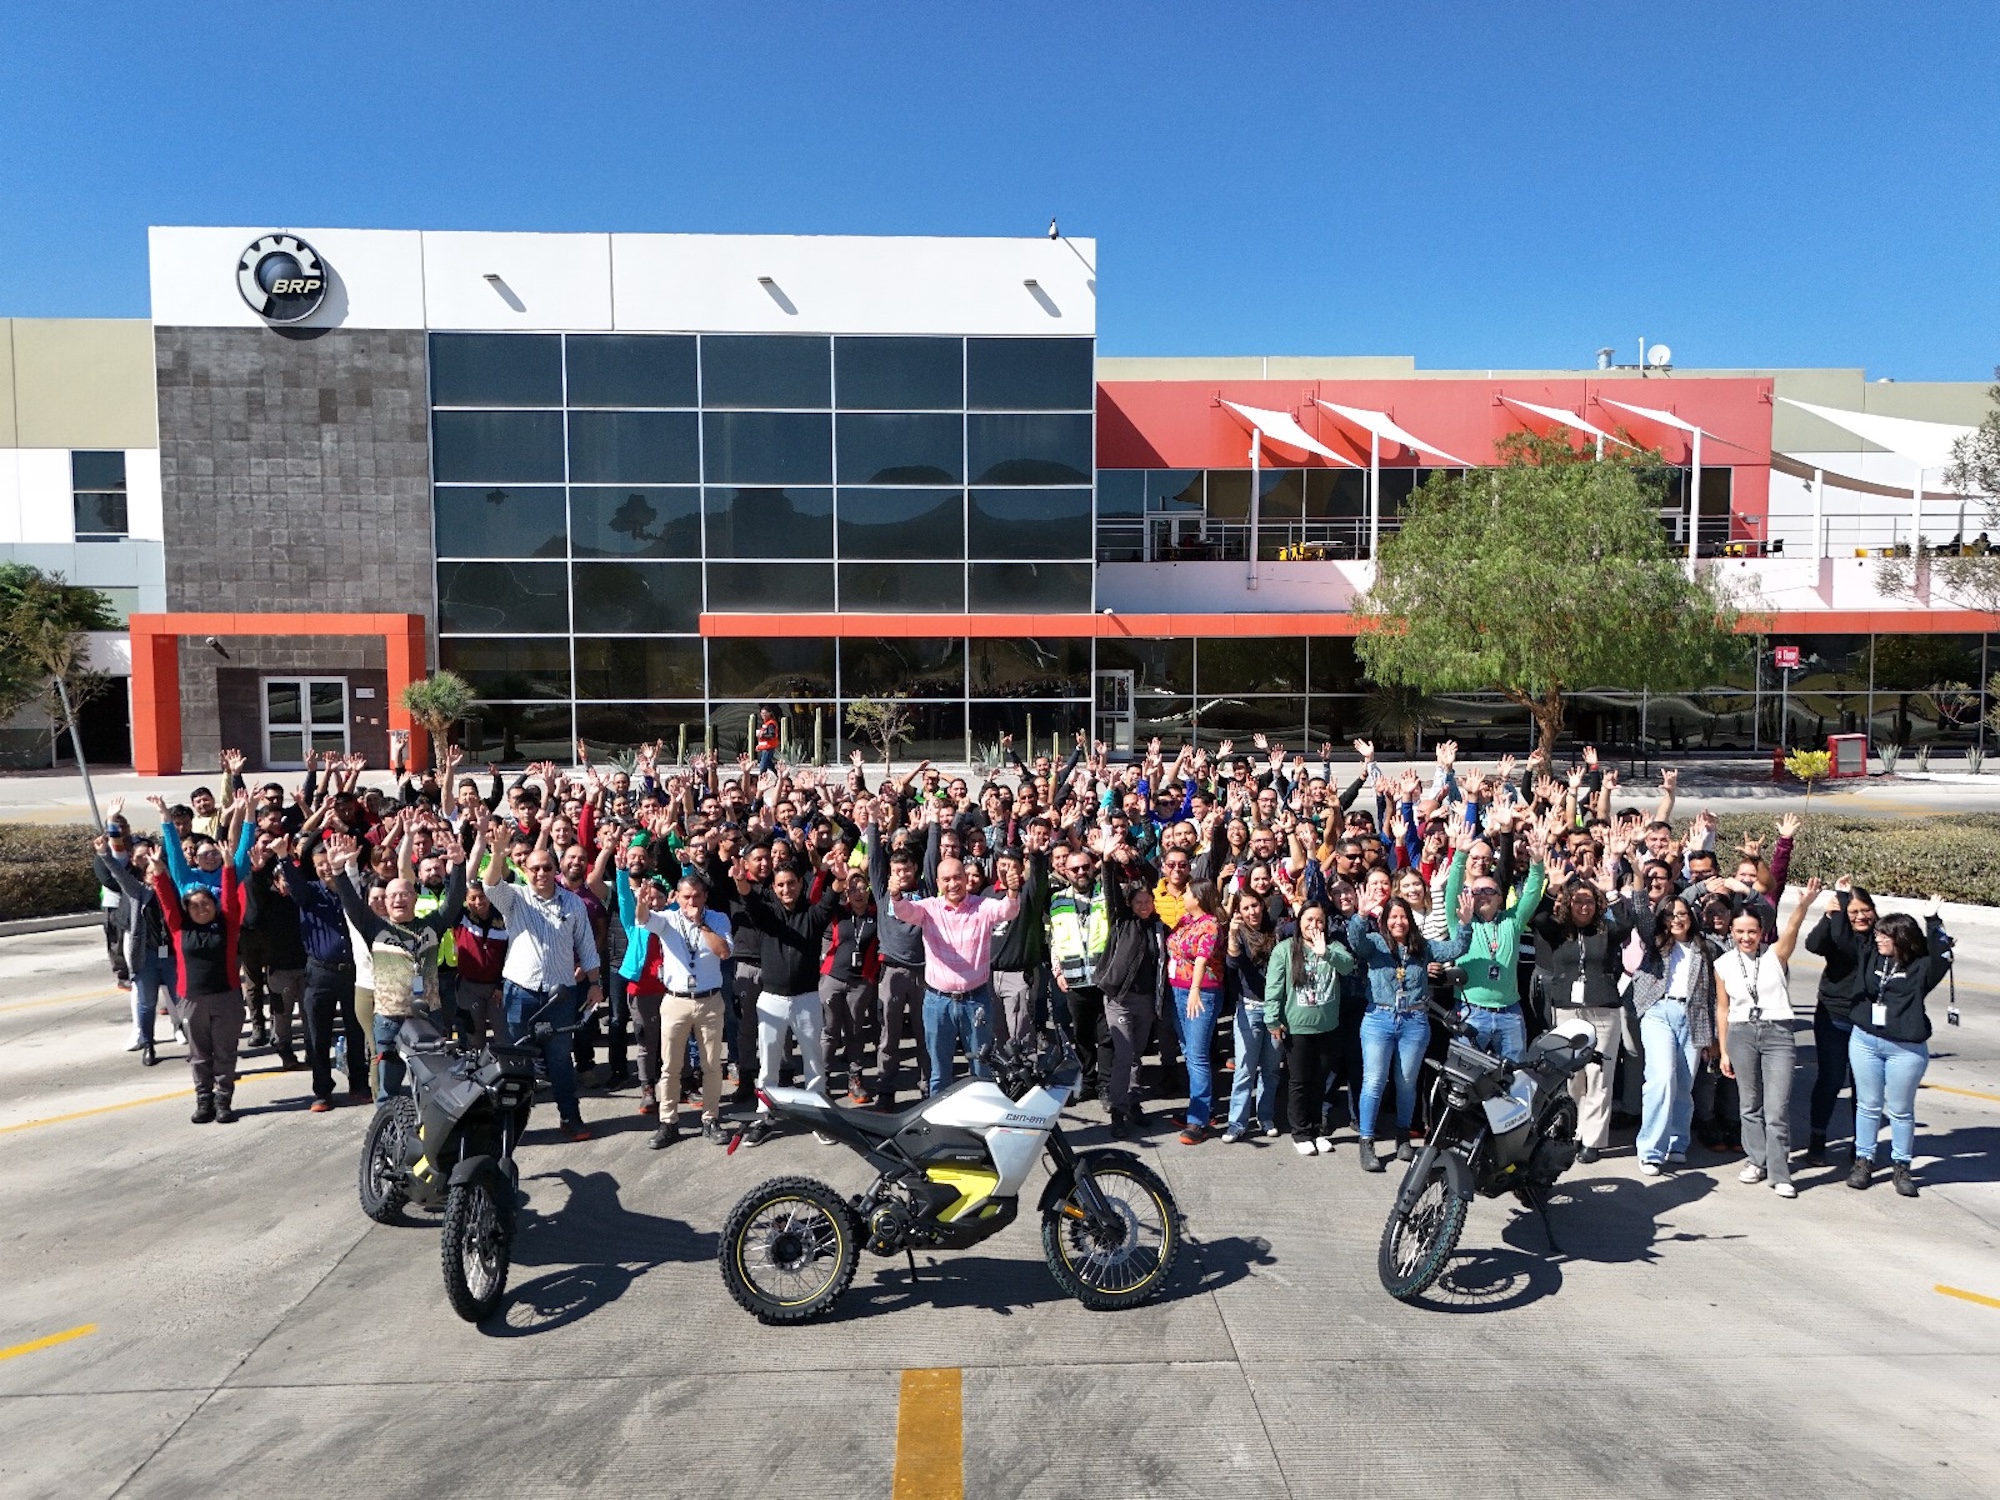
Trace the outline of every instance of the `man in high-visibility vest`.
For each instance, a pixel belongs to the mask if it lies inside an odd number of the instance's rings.
[[[1095,858],[1088,850],[1073,850],[1061,856],[1063,873],[1067,882],[1050,897],[1048,911],[1049,960],[1057,988],[1067,1002],[1083,1073],[1078,1098],[1082,1102],[1099,1097],[1110,1070],[1111,1046],[1102,993],[1095,984],[1095,969],[1109,941],[1109,915],[1097,877]]]
[[[780,727],[774,711],[767,707],[761,710],[755,734],[754,747],[757,758],[757,767],[760,773],[775,771],[780,739]]]

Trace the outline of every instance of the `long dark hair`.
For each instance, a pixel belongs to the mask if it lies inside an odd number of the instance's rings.
[[[1388,918],[1392,912],[1400,908],[1408,920],[1408,937],[1402,945],[1406,953],[1413,959],[1424,961],[1428,954],[1428,946],[1420,925],[1418,916],[1410,902],[1399,896],[1391,896],[1381,909],[1376,919],[1379,931],[1386,942],[1394,946],[1397,941],[1389,935]]]
[[[1688,942],[1701,946],[1702,924],[1692,905],[1684,897],[1674,896],[1660,903],[1655,909],[1654,925],[1651,945],[1654,952],[1664,955],[1675,945],[1671,930],[1673,915],[1677,909],[1687,914],[1690,928]]]
[[[1879,918],[1875,928],[1878,933],[1889,936],[1894,947],[1898,965],[1906,966],[1929,953],[1929,942],[1922,928],[1914,918],[1906,914],[1898,913]]]

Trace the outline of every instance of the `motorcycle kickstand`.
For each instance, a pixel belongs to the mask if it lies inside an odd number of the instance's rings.
[[[1547,1211],[1546,1196],[1538,1191],[1528,1195],[1528,1201],[1536,1211],[1548,1243],[1551,1254],[1560,1255],[1564,1253],[1554,1235]]]
[[[911,1281],[913,1286],[918,1282],[918,1271],[914,1256],[913,1248],[906,1245],[905,1247]]]

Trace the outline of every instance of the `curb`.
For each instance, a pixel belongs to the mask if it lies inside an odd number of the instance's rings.
[[[101,925],[103,918],[101,910],[77,913],[0,921],[0,937],[41,933]]]

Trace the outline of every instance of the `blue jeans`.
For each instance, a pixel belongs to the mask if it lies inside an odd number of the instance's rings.
[[[1406,1134],[1413,1120],[1419,1078],[1430,1031],[1428,1017],[1420,1012],[1398,1012],[1371,1004],[1361,1019],[1360,1032],[1364,1072],[1359,1127],[1362,1138],[1375,1139],[1377,1118],[1393,1060],[1397,1082],[1397,1121],[1399,1129]]]
[[[402,1091],[408,1069],[396,1049],[397,1036],[404,1017],[387,1016],[377,1012],[372,1016],[372,1043],[377,1064],[375,1102],[378,1106]]]
[[[1171,987],[1176,1031],[1180,1041],[1189,1081],[1189,1100],[1186,1119],[1188,1128],[1207,1127],[1213,1106],[1212,1041],[1219,990],[1204,987],[1200,990],[1194,1015],[1189,1014],[1191,990],[1177,985]]]
[[[505,980],[503,988],[508,1039],[516,1045],[532,1046],[530,1018],[538,1018],[558,1027],[574,1025],[578,1017],[578,998],[575,986],[562,986],[552,997]],[[560,1119],[565,1124],[580,1122],[581,1117],[575,1077],[572,1033],[558,1032],[539,1045]]]
[[[963,1044],[975,1078],[990,1078],[990,1071],[979,1058],[980,1049],[993,1038],[992,1009],[994,1003],[989,985],[983,985],[957,1000],[927,987],[924,994],[922,1026],[930,1067],[930,1095],[934,1098],[952,1082],[956,1049]]]
[[[1467,1024],[1475,1041],[1489,1050],[1497,1050],[1507,1061],[1518,1063],[1524,1058],[1526,1049],[1526,1030],[1519,1003],[1500,1009],[1469,1005],[1460,1006],[1459,1015]]]
[[[178,973],[171,958],[162,959],[148,951],[131,969],[136,1038],[151,1041],[154,1036],[158,1008],[163,999],[171,1005]],[[148,946],[140,942],[137,947],[144,951]]]
[[[1684,1156],[1690,1145],[1693,1113],[1693,1081],[1698,1062],[1698,1050],[1692,1043],[1686,1001],[1664,998],[1650,1007],[1639,1020],[1644,1062],[1642,1117],[1635,1148],[1640,1161],[1663,1162],[1670,1156]]]
[[[1856,1028],[1851,1032],[1849,1051],[1855,1090],[1855,1161],[1873,1162],[1881,1123],[1886,1112],[1891,1128],[1891,1157],[1893,1162],[1910,1163],[1914,1149],[1914,1105],[1917,1091],[1928,1064],[1928,1048],[1924,1042],[1908,1043],[1878,1036]]]
[[[1280,1069],[1279,1047],[1270,1034],[1264,1005],[1246,996],[1239,1001],[1234,1024],[1236,1066],[1230,1100],[1229,1125],[1234,1128],[1271,1130],[1275,1125],[1275,1099]],[[1252,1120],[1253,1094],[1256,1116]]]

